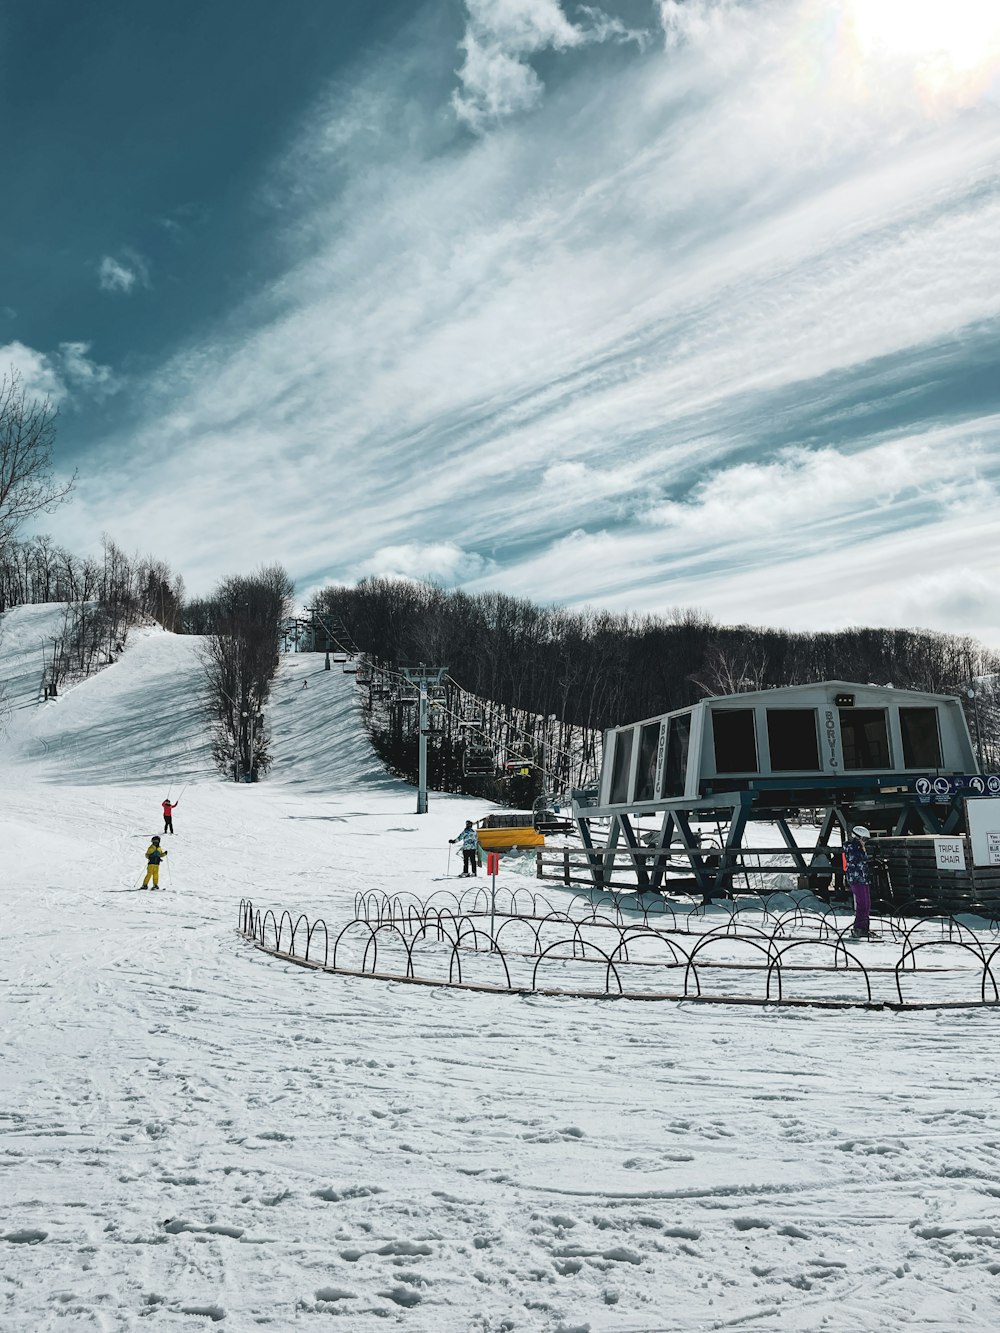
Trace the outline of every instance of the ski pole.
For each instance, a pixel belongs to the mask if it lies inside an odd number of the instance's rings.
[[[449,842],[448,855],[448,862],[446,874],[450,875],[451,846]]]

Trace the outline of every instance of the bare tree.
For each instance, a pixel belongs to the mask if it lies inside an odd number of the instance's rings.
[[[76,474],[66,482],[56,482],[52,475],[52,448],[55,436],[56,411],[49,401],[28,397],[21,374],[13,368],[0,379],[0,552],[6,548],[23,522],[38,512],[49,512],[70,494],[75,484]]]
[[[290,612],[295,585],[281,566],[262,567],[249,576],[233,576],[222,581],[207,609],[210,629],[203,655],[208,687],[208,706],[213,720],[213,754],[220,769],[235,778],[254,781],[270,767],[269,735],[263,711],[278,664],[282,621]]]

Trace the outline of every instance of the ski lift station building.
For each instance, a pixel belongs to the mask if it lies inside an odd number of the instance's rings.
[[[789,804],[823,803],[822,791],[870,786],[873,779],[976,773],[978,769],[966,720],[958,697],[839,681],[829,681],[705,699],[693,706],[606,732],[600,783],[595,805],[608,814],[618,811],[655,812],[673,804],[692,805],[724,792],[771,789]]]
[[[827,681],[705,699],[695,705],[607,731],[598,788],[573,792],[573,814],[583,843],[588,875],[596,887],[608,887],[623,856],[641,891],[655,889],[685,870],[705,895],[728,891],[746,857],[762,871],[794,869],[801,875],[828,880],[836,865],[830,839],[859,820],[876,830],[897,836],[913,833],[951,834],[963,823],[965,797],[981,795],[999,779],[980,777],[967,723],[958,697],[840,681]],[[786,858],[784,864],[761,864],[760,849],[744,841],[747,825],[754,821],[768,822],[778,829],[784,847],[766,850]],[[800,807],[813,807],[818,828],[813,846],[800,845],[788,826],[788,816]],[[717,824],[718,850],[706,853],[694,823]],[[642,836],[632,820],[661,815],[659,833]],[[681,865],[671,843],[679,837]]]

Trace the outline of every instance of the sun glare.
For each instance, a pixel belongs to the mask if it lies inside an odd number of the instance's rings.
[[[846,0],[846,16],[859,54],[868,61],[910,64],[927,91],[964,98],[977,96],[1000,78],[1000,0]]]

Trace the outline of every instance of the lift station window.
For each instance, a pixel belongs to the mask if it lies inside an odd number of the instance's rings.
[[[840,709],[840,724],[845,770],[890,770],[891,764],[886,710],[881,709]]]
[[[642,726],[640,734],[640,750],[635,797],[635,801],[653,801],[656,797],[655,785],[660,726],[658,721]]]
[[[615,732],[612,784],[610,798],[610,804],[625,804],[628,800],[628,783],[633,740],[633,731],[629,729]]]
[[[767,725],[771,772],[814,772],[820,769],[816,709],[767,709]]]
[[[942,762],[937,709],[932,707],[901,707],[899,711],[900,726],[902,739],[904,767],[931,770],[942,767]]]
[[[666,761],[664,767],[662,797],[675,797],[684,795],[686,783],[687,760],[690,740],[691,720],[691,713],[685,713],[669,719]]]
[[[755,773],[758,768],[754,713],[752,709],[712,710],[716,772],[720,774]]]

